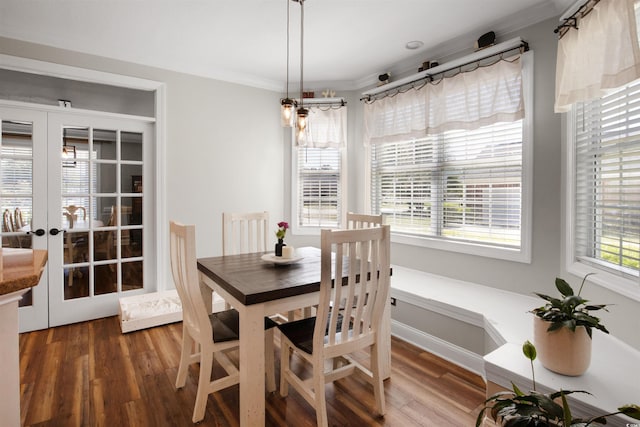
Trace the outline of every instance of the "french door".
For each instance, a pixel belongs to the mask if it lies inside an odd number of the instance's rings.
[[[39,286],[33,288],[31,300],[25,299],[20,310],[20,327],[23,331],[87,320],[117,314],[118,300],[123,294],[143,293],[155,283],[155,263],[149,249],[154,247],[153,215],[144,207],[151,205],[153,191],[152,144],[153,125],[148,121],[118,116],[104,117],[94,114],[41,113],[34,111],[13,109],[3,112],[2,169],[2,210],[16,213],[14,206],[26,206],[20,210],[25,226],[3,234],[3,246],[47,248],[49,256],[47,269]],[[28,140],[32,146],[31,153],[5,154],[5,142],[10,147],[14,138],[4,132],[5,122],[8,130],[19,123],[31,131],[31,138],[23,138],[21,144]],[[18,161],[22,167],[22,182],[32,184],[19,187],[17,178],[5,179],[5,172],[12,178]],[[21,199],[4,197],[16,191]],[[31,210],[25,200],[32,200]]]
[[[2,128],[0,139],[0,207],[3,213],[2,234],[2,248],[47,249],[46,227],[47,223],[47,145],[47,115],[43,112],[32,110],[8,109],[0,106],[0,120]],[[48,268],[45,268],[38,286],[34,287],[25,294],[19,304],[19,323],[21,331],[46,328],[48,324]]]

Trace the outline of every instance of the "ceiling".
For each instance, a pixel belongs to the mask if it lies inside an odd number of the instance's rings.
[[[286,78],[287,0],[1,0],[0,5],[0,36],[146,65],[273,90],[284,90]],[[568,0],[305,0],[304,5],[304,87],[323,87],[330,84],[333,89],[359,89],[374,83],[378,75],[387,71],[406,73],[417,68],[424,61],[472,48],[475,40],[488,31],[495,31],[500,42],[500,35],[560,14],[574,1]],[[300,5],[290,1],[290,90],[299,90]],[[417,50],[405,49],[406,42],[420,40],[425,44]]]

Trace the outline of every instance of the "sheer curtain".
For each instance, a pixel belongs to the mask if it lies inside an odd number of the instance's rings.
[[[484,126],[500,122],[512,122],[524,117],[521,59],[518,57],[513,60],[501,60],[492,65],[479,67],[472,71],[463,72],[453,77],[444,78],[437,82],[430,83],[417,90],[411,90],[381,99],[365,105],[365,144],[374,144],[403,141],[441,133],[450,130],[472,130]]]
[[[332,107],[322,107],[306,106],[309,110],[308,123],[308,127],[302,138],[297,138],[297,145],[312,148],[342,148],[346,146],[347,132],[347,107],[343,106],[338,108]]]
[[[428,125],[427,134],[436,134],[451,130],[473,130],[481,127],[500,122],[513,122],[524,117],[524,105],[522,93],[522,78],[520,57],[510,62],[505,60],[486,67],[481,67],[471,72],[461,73],[451,78],[446,78],[436,85],[430,85],[427,94]]]
[[[616,88],[638,79],[640,75],[640,53],[636,25],[635,0],[606,0],[598,3],[589,14],[578,20],[578,29],[570,28],[558,43],[556,74],[556,90],[555,113],[570,111],[571,105],[577,102],[595,99],[604,95],[607,89]]]

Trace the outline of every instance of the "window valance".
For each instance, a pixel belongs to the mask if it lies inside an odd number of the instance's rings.
[[[556,72],[556,89],[555,112],[569,112],[573,103],[596,99],[606,94],[607,90],[619,87],[640,78],[640,50],[638,46],[638,40],[635,11],[635,0],[607,0],[598,2],[588,14],[577,18],[576,28],[570,28],[564,33],[558,44]]]
[[[303,138],[297,139],[297,145],[312,148],[342,148],[346,146],[347,132],[347,106],[334,107],[306,106],[309,110],[308,123],[308,128]]]
[[[471,130],[494,123],[515,121],[524,117],[521,60],[519,56],[511,60],[501,60],[489,66],[484,66],[427,84],[420,88],[396,94],[365,105],[365,144],[374,144],[400,141],[409,138],[418,138],[451,130]]]

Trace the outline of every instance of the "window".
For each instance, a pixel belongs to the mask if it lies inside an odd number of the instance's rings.
[[[386,223],[391,225],[395,233],[399,233],[454,241],[480,243],[507,248],[519,249],[521,244],[522,178],[522,150],[523,120],[511,123],[500,123],[484,127],[474,131],[451,131],[421,139],[372,146],[371,160],[372,196],[372,211],[383,214]]]
[[[373,214],[383,214],[385,224],[391,225],[392,240],[396,242],[522,262],[530,262],[530,226],[532,151],[531,141],[532,117],[528,112],[532,111],[532,51],[520,56],[521,66],[512,60],[481,69],[482,77],[475,80],[466,75],[464,81],[446,86],[447,78],[437,85],[426,85],[420,89],[428,93],[420,94],[418,90],[401,93],[382,105],[371,104],[365,127],[370,130],[369,163],[370,203]],[[404,101],[396,100],[405,94]]]
[[[640,297],[640,120],[640,81],[636,81],[594,101],[575,104],[573,119],[574,138],[570,138],[573,155],[573,188],[571,216],[569,221],[572,226],[573,271],[580,275],[585,272],[581,268],[596,269],[607,274],[598,276],[610,287],[620,290],[629,290]]]
[[[342,166],[340,149],[298,147],[297,152],[298,189],[297,194],[297,215],[299,227],[328,227],[333,228],[338,227],[341,221],[342,201],[342,195],[341,174]]]
[[[346,107],[342,106],[340,108],[318,107],[311,107],[308,122],[309,132],[304,140],[294,148],[293,163],[293,205],[294,231],[302,234],[309,233],[315,233],[321,228],[339,228],[344,214],[344,205],[343,201],[345,197],[344,182],[346,155]]]

